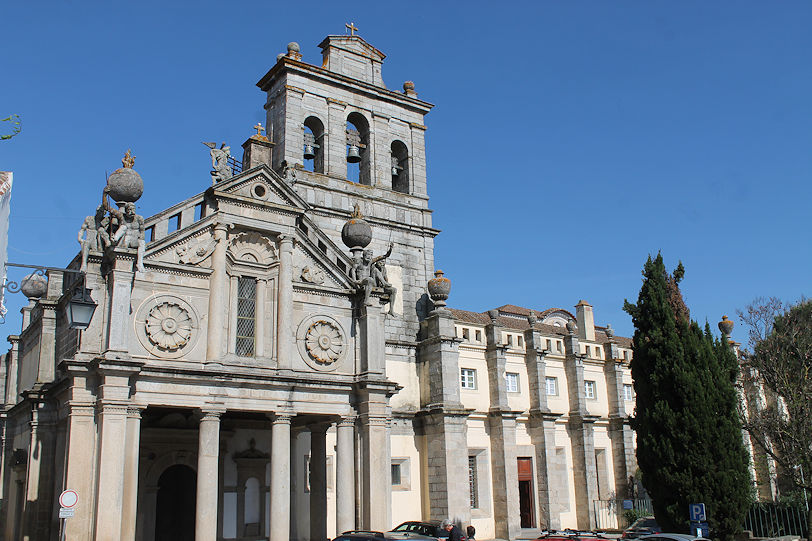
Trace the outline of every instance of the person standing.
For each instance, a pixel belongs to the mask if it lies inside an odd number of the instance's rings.
[[[461,530],[449,519],[445,519],[442,524],[442,526],[449,534],[449,541],[463,541],[463,535]]]
[[[468,541],[475,541],[475,535],[476,531],[474,526],[473,525],[469,525],[466,529],[466,533]]]

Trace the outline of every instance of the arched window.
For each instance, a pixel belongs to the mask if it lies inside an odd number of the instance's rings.
[[[371,184],[369,136],[369,125],[364,116],[356,112],[352,112],[347,119],[347,179],[351,181],[367,185]]]
[[[251,477],[246,480],[245,485],[244,523],[247,525],[252,524],[258,524],[260,521],[260,487],[258,479]]]
[[[324,158],[324,127],[322,122],[317,117],[311,116],[305,119],[304,124],[304,137],[303,160],[305,169],[311,171],[320,173],[324,173],[325,169]]]
[[[400,141],[396,140],[391,143],[391,162],[392,190],[403,193],[409,193],[409,163],[408,150],[405,144]]]

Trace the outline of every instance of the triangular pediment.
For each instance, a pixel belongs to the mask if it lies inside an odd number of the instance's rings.
[[[278,205],[290,206],[304,211],[310,207],[305,200],[293,190],[291,186],[264,164],[245,171],[225,181],[220,182],[211,188],[216,193],[224,193],[259,202],[265,202]]]

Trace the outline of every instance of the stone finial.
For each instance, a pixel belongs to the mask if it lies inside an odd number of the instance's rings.
[[[490,309],[492,310],[488,310],[488,315],[491,321],[491,323],[496,323],[497,320],[499,315],[499,311],[496,309]]]
[[[47,278],[42,275],[35,272],[27,275],[21,280],[20,290],[29,300],[42,298],[47,292],[48,282]]]
[[[287,46],[287,56],[295,60],[301,60],[302,56],[300,52],[300,45],[296,42],[290,42]]]
[[[277,62],[286,56],[285,53],[279,53],[276,58]]]
[[[443,276],[445,275],[441,269],[434,272],[435,278],[428,280],[428,287],[429,295],[436,307],[445,307],[450,293],[451,285],[451,281]]]
[[[129,150],[122,162],[125,166],[116,170],[108,176],[105,189],[106,193],[118,204],[137,201],[143,193],[144,186],[142,178],[132,167],[134,160],[134,155],[128,158]],[[129,167],[126,163],[130,163]]]
[[[734,322],[728,319],[727,315],[723,315],[722,320],[718,323],[718,327],[723,334],[728,337],[731,335],[734,326]]]
[[[605,333],[608,339],[609,338],[610,339],[614,337],[614,330],[611,325],[612,324],[607,324],[605,329],[604,330]]]
[[[403,89],[405,94],[408,96],[416,97],[418,95],[417,94],[415,90],[415,85],[413,81],[405,81],[403,84]]]
[[[358,204],[356,203],[352,214],[350,218],[344,225],[341,232],[342,240],[347,247],[351,250],[358,249],[362,249],[369,245],[372,239],[372,233],[371,226],[363,218]]]
[[[133,168],[135,159],[135,156],[131,154],[131,149],[128,149],[125,154],[122,160],[122,166],[125,168]]]
[[[576,333],[578,328],[576,323],[572,320],[568,320],[566,324],[566,328],[568,332],[570,335],[574,335]]]
[[[533,310],[530,310],[530,311],[527,317],[527,320],[531,328],[534,327],[538,320],[537,316]]]

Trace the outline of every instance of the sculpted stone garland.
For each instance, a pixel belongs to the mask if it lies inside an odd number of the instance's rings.
[[[176,351],[188,343],[192,333],[192,319],[186,310],[177,304],[169,302],[164,302],[152,308],[146,319],[146,333],[149,339],[155,346],[168,351]]]
[[[339,359],[344,347],[343,338],[339,329],[333,323],[323,320],[319,320],[310,325],[305,336],[305,346],[310,357],[315,361],[326,364],[330,364]]]

